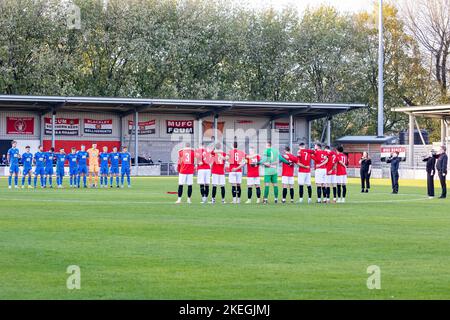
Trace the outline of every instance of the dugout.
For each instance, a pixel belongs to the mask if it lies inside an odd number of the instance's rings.
[[[265,132],[270,136],[276,134],[281,145],[292,145],[300,142],[311,143],[311,122],[318,119],[327,119],[324,131],[325,142],[331,143],[332,120],[335,115],[367,106],[362,104],[241,101],[209,100],[148,99],[136,98],[82,97],[39,96],[0,95],[0,141],[17,140],[21,148],[28,144],[34,149],[41,143],[47,149],[53,145],[56,149],[64,147],[67,153],[72,146],[79,148],[81,144],[89,145],[96,141],[100,148],[127,145],[132,155],[146,158],[150,155],[154,161],[171,162],[173,147],[187,139],[195,145],[202,141],[221,141],[228,145],[233,141],[243,144]]]

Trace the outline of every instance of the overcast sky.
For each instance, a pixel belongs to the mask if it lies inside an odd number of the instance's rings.
[[[256,8],[261,8],[272,7],[276,9],[281,9],[285,7],[290,6],[298,8],[299,12],[303,12],[308,6],[312,8],[317,7],[323,4],[332,6],[343,12],[350,12],[369,11],[373,10],[374,2],[377,0],[234,0],[240,3],[246,3],[250,6]]]

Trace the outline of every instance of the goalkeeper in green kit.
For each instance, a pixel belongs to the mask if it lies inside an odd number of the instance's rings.
[[[279,151],[273,148],[272,147],[271,142],[267,142],[267,148],[264,152],[260,163],[262,163],[264,167],[264,181],[265,185],[264,194],[263,204],[268,204],[268,199],[270,184],[272,184],[274,191],[274,200],[276,204],[278,201],[278,173],[279,155]]]

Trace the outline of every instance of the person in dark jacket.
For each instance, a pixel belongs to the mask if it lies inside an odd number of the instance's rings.
[[[390,166],[391,173],[392,193],[394,194],[398,194],[399,188],[399,167],[401,159],[399,157],[399,153],[400,152],[396,151],[387,159],[387,163],[390,163],[391,167]]]
[[[443,199],[446,198],[447,193],[446,182],[447,171],[448,161],[448,157],[446,153],[446,147],[442,146],[440,150],[439,157],[436,163],[436,170],[438,171],[438,175],[440,180],[442,190],[442,194],[439,198]]]
[[[372,163],[370,158],[367,152],[363,152],[363,154],[360,160],[359,161],[360,167],[361,187],[361,192],[364,193],[368,193],[370,188],[370,179],[372,167]]]
[[[434,179],[436,167],[436,151],[432,150],[429,155],[424,158],[423,161],[426,162],[427,182],[427,188],[428,196],[431,198],[435,197]]]

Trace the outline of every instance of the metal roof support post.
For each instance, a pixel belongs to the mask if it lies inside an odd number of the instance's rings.
[[[414,166],[414,140],[414,136],[415,120],[415,116],[411,113],[409,113],[409,141],[408,160],[408,164],[412,169]]]
[[[200,119],[197,119],[198,131],[198,146],[200,147],[202,145],[203,141],[203,121],[200,117]]]
[[[214,144],[217,144],[218,140],[218,119],[219,115],[218,114],[214,114],[213,123],[214,140]]]
[[[289,144],[291,152],[293,152],[293,117],[292,113],[289,117]]]
[[[39,125],[40,145],[43,145],[44,133],[45,128],[43,128],[43,126],[44,120],[43,122],[44,115],[40,113],[39,114]]]
[[[445,145],[446,143],[446,134],[447,136],[446,128],[446,124],[444,119],[441,119],[441,145]]]
[[[123,117],[121,114],[119,117],[119,141],[120,145],[119,146],[119,150],[122,146],[123,142]]]
[[[311,120],[307,120],[308,140],[308,144],[307,148],[310,148],[311,146],[312,141],[310,140],[312,140],[311,133]]]
[[[56,112],[54,108],[53,107],[52,112],[52,142],[51,141],[52,148],[55,148],[55,128],[56,116]]]
[[[134,119],[135,141],[135,174],[138,175],[139,173],[139,163],[138,159],[139,151],[139,132],[138,134],[139,128],[138,124],[139,118],[139,113],[136,109]]]
[[[331,146],[331,117],[328,117],[327,120],[327,145],[330,146]]]

